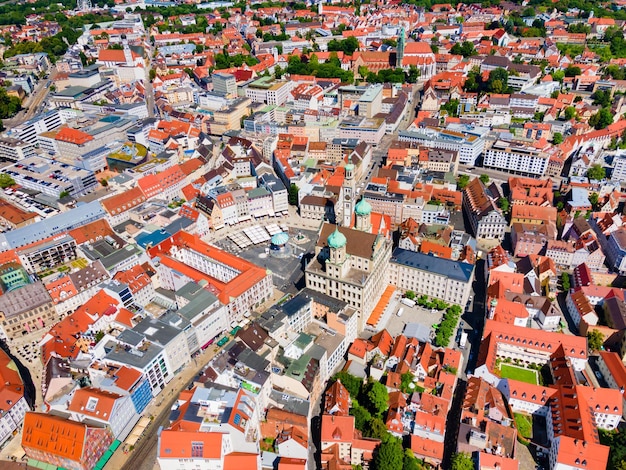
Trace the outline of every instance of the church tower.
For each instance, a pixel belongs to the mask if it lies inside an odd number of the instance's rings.
[[[343,195],[343,216],[342,225],[345,227],[350,227],[354,207],[355,191],[355,185],[354,174],[355,166],[351,162],[345,165],[345,176],[342,189]]]
[[[370,204],[363,198],[355,205],[355,228],[360,231],[371,232],[372,228],[371,216],[372,208]]]
[[[402,68],[403,64],[403,59],[405,47],[406,38],[405,37],[405,29],[406,28],[402,27],[399,34],[397,43],[396,54],[396,68]]]

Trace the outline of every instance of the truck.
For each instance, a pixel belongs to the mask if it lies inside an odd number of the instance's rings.
[[[468,336],[467,332],[463,331],[462,330],[461,335],[459,341],[459,346],[461,349],[465,349],[467,342]]]
[[[402,307],[398,309],[397,314],[398,317],[401,317],[404,312],[404,308]]]
[[[405,297],[401,299],[401,303],[409,307],[413,307],[417,304],[416,303],[415,301]]]

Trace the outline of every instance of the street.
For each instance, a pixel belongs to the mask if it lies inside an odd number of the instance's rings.
[[[3,121],[4,127],[8,129],[16,126],[32,118],[37,114],[43,113],[44,109],[43,103],[48,95],[50,88],[52,82],[57,73],[55,67],[51,66],[48,77],[39,80],[35,89],[31,95],[22,103],[23,109],[10,119],[6,119]]]

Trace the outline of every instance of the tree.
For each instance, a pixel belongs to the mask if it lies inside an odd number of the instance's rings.
[[[417,458],[416,458],[411,450],[412,449],[405,449],[402,470],[421,470],[422,468]]]
[[[108,185],[108,181],[104,178],[103,177],[100,181],[100,183],[103,187],[107,187]]]
[[[62,191],[59,195],[59,199],[64,199],[62,198],[67,197],[71,194],[67,191]]]
[[[450,51],[453,54],[457,55],[461,55],[464,57],[468,57],[473,56],[478,54],[472,42],[466,41],[462,42],[464,43],[458,43],[458,42],[454,44]]]
[[[443,104],[440,108],[441,111],[445,111],[450,116],[454,117],[458,117],[459,113],[459,105],[460,103],[458,99],[453,99]]]
[[[150,69],[149,74],[149,79],[151,82],[155,79],[157,74],[155,69]]]
[[[370,420],[365,429],[364,432],[365,437],[368,437],[382,440],[384,438],[389,435],[387,428],[385,424],[381,418],[375,417]]]
[[[595,351],[599,350],[603,347],[604,341],[604,336],[599,330],[593,329],[587,333],[588,344],[589,348]]]
[[[490,177],[486,174],[482,174],[479,176],[479,180],[485,185],[489,183],[490,179]]]
[[[290,205],[297,206],[298,204],[298,196],[299,190],[298,186],[294,183],[292,183],[289,189],[288,198],[288,202]]]
[[[470,455],[465,453],[455,453],[452,458],[450,470],[474,470],[474,463]]]
[[[606,170],[599,164],[594,164],[587,170],[586,175],[590,180],[592,180],[601,181],[605,179],[606,175]]]
[[[562,289],[565,292],[569,291],[570,287],[571,287],[569,274],[565,272],[563,272],[561,276]]]
[[[561,70],[558,70],[552,73],[552,77],[554,81],[557,81],[562,83],[565,76],[565,72]]]
[[[353,399],[355,399],[359,396],[363,382],[361,378],[352,375],[345,371],[341,371],[334,375],[334,379],[340,381],[348,391]]]
[[[508,86],[508,78],[509,74],[507,70],[503,68],[497,68],[491,71],[486,86],[486,91],[496,93],[510,93],[510,90]]]
[[[562,134],[558,132],[555,132],[553,136],[553,142],[556,146],[557,145],[562,143],[564,139]]]
[[[394,470],[403,469],[404,453],[400,441],[394,437],[389,437],[381,443],[374,457],[373,466],[374,470]]]
[[[604,108],[610,106],[612,97],[610,92],[612,91],[599,89],[591,95],[594,105],[599,105]]]
[[[367,429],[372,419],[372,417],[368,410],[363,407],[357,403],[353,402],[353,406],[349,410],[350,415],[355,417],[355,428],[363,432]]]
[[[389,395],[386,386],[379,382],[373,382],[369,385],[366,397],[369,411],[372,415],[381,416],[384,411],[388,408]]]
[[[564,113],[564,119],[568,121],[572,119],[576,116],[576,108],[572,106],[569,106],[565,108]]]
[[[498,207],[505,213],[507,213],[509,210],[510,203],[509,203],[508,199],[504,198],[505,197],[500,197],[498,200]]]
[[[598,204],[599,200],[599,194],[595,192],[594,192],[589,195],[589,201],[592,205],[593,208],[596,208]]]
[[[405,293],[405,297],[408,299],[412,300],[415,299],[416,295],[414,291],[410,290],[407,290]]]
[[[469,175],[462,174],[458,176],[457,181],[457,186],[459,190],[463,190],[469,183],[470,179]]]
[[[609,108],[603,108],[595,114],[589,119],[588,123],[592,126],[597,130],[603,129],[613,123],[613,115]]]
[[[580,67],[576,66],[569,65],[565,70],[564,73],[565,77],[573,77],[577,76],[581,74],[581,70]]]
[[[15,183],[14,179],[9,175],[5,173],[0,173],[0,188],[3,189],[13,186]]]

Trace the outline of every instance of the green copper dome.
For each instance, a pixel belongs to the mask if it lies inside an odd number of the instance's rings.
[[[328,246],[332,248],[336,249],[344,247],[347,243],[347,239],[342,233],[338,231],[337,227],[334,232],[330,234],[327,240]]]
[[[372,206],[364,199],[362,199],[356,204],[355,209],[355,213],[360,216],[365,216],[370,215],[372,211]]]
[[[354,171],[355,165],[351,163],[349,163],[345,165],[345,170],[346,172],[350,171]]]

